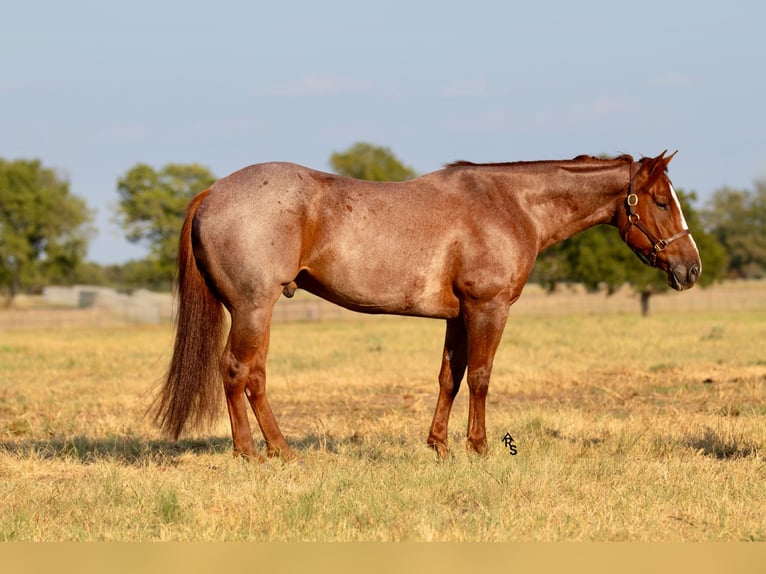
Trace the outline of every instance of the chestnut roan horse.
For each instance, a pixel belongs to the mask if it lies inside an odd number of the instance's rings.
[[[671,157],[660,156],[637,161],[626,155],[607,160],[582,155],[572,160],[482,164],[459,161],[433,173],[405,182],[377,183],[331,175],[288,163],[266,163],[247,167],[220,180],[191,201],[181,233],[178,260],[178,312],[175,345],[169,371],[155,403],[156,420],[175,439],[186,428],[213,420],[223,388],[229,413],[235,453],[262,460],[255,447],[248,418],[248,401],[260,426],[269,456],[295,457],[280,430],[265,393],[266,365],[272,309],[281,294],[291,296],[298,287],[354,311],[445,318],[446,334],[439,376],[439,393],[427,442],[442,457],[448,453],[448,418],[466,369],[470,395],[466,446],[483,455],[488,449],[485,427],[485,404],[493,361],[511,306],[519,297],[540,251],[596,224],[611,224],[644,262],[662,269],[675,290],[691,288],[700,276],[701,260],[666,172]],[[231,327],[224,347],[223,342],[227,323],[224,308],[231,314]]]

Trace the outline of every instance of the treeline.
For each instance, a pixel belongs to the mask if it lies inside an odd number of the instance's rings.
[[[94,237],[93,214],[83,199],[72,193],[69,182],[52,168],[46,167],[37,159],[8,161],[0,158],[0,288],[10,300],[16,293],[37,291],[47,284],[97,284],[128,290],[141,287],[159,290],[170,289],[174,276],[177,238],[186,204],[195,194],[211,185],[217,178],[202,164],[170,164],[157,168],[139,162],[116,181],[117,206],[115,215],[128,240],[148,247],[147,258],[118,265],[101,265],[86,261],[88,243]],[[757,181],[753,189],[720,188],[702,207],[697,207],[694,193],[677,190],[688,222],[701,253],[703,264],[702,285],[727,277],[746,278],[763,277],[766,272],[766,181]],[[555,290],[561,284],[575,282],[610,293],[627,283],[647,297],[666,288],[664,274],[642,265],[624,245],[613,228],[600,225],[542,252],[531,279]],[[409,179],[418,174],[403,163],[387,148],[360,142],[329,157],[334,172],[363,179],[389,181]]]

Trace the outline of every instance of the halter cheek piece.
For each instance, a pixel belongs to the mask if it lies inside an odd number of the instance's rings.
[[[663,251],[666,247],[675,241],[690,234],[690,229],[684,229],[667,239],[658,239],[647,227],[643,222],[636,210],[639,198],[635,189],[635,176],[638,174],[633,174],[633,165],[631,162],[630,169],[630,179],[626,201],[627,218],[628,224],[621,234],[623,239],[644,264],[656,267],[658,254]],[[634,226],[640,230],[649,240],[653,246],[652,251],[647,254],[628,244],[627,238],[630,231]]]

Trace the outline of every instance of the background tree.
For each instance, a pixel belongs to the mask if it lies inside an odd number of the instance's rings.
[[[623,242],[617,229],[602,224],[572,237],[541,253],[531,279],[553,289],[560,282],[582,283],[589,291],[596,291],[603,288],[609,296],[626,284],[639,294],[642,314],[648,315],[651,296],[669,289],[666,274],[660,270],[644,265]],[[690,201],[696,199],[694,194],[676,190],[686,219],[699,250],[703,265],[703,270],[698,286],[706,286],[724,277],[726,266],[726,252],[713,235],[705,231],[698,214]]]
[[[758,181],[753,192],[746,190],[737,190],[725,187],[715,192],[702,214],[705,225],[725,249],[729,259],[728,271],[730,275],[741,278],[762,277],[766,274],[766,181]]]
[[[338,174],[365,180],[380,181],[401,181],[413,178],[417,175],[416,171],[399,161],[389,148],[360,142],[353,145],[343,152],[335,152],[331,155],[330,162],[333,170]]]
[[[168,287],[174,278],[178,239],[186,206],[192,197],[212,185],[216,178],[207,168],[195,163],[189,164],[168,164],[159,170],[139,162],[117,181],[119,198],[117,220],[126,232],[128,241],[145,244],[149,249],[149,256],[139,272],[146,282],[156,287]]]
[[[38,287],[54,281],[67,281],[86,255],[88,242],[93,231],[90,225],[92,215],[84,200],[70,193],[69,182],[62,178],[52,169],[43,167],[38,159],[9,161],[0,159],[0,282],[7,289],[9,305],[20,289]]]

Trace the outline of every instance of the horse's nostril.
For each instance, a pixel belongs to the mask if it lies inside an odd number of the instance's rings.
[[[696,282],[700,275],[700,269],[699,265],[695,263],[690,268],[688,272],[688,276],[689,282],[693,283]]]

